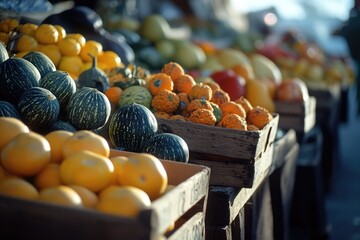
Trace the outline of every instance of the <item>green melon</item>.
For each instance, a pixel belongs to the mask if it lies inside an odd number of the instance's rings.
[[[151,109],[152,94],[151,93],[145,86],[133,86],[126,88],[122,93],[119,100],[119,107],[121,107],[134,103],[140,104],[148,108],[149,109]]]

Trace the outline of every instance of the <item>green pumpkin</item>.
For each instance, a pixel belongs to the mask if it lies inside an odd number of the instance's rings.
[[[88,69],[80,73],[80,74],[77,81],[77,86],[78,88],[87,87],[95,88],[101,92],[105,92],[110,86],[109,80],[105,72],[99,68],[97,66],[97,58],[89,54],[92,58],[92,64],[91,68]]]
[[[148,108],[149,109],[151,109],[151,105],[152,95],[150,91],[144,86],[133,86],[126,88],[122,93],[119,100],[119,107],[122,107],[133,103],[137,103],[142,105]]]

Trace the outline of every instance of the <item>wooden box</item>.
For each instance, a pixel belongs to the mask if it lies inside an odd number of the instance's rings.
[[[208,194],[210,171],[208,167],[165,160],[161,160],[168,174],[169,184],[176,185],[173,189],[154,201],[149,209],[142,211],[136,219],[125,218],[102,213],[89,209],[78,209],[9,197],[0,196],[0,222],[3,239],[110,239],[205,239],[205,214]],[[112,150],[112,156],[130,154],[125,152]],[[175,223],[175,229],[171,231],[166,231],[171,223]]]
[[[158,119],[159,128],[161,132],[168,132],[176,134],[183,138],[187,142],[190,152],[190,157],[189,162],[206,166],[211,168],[210,185],[230,186],[241,188],[245,187],[252,188],[255,174],[262,174],[267,171],[271,163],[272,149],[271,147],[274,141],[278,126],[279,116],[275,113],[273,118],[261,131],[246,131],[222,128],[213,126],[209,126],[187,122],[183,122],[165,119]]]
[[[299,136],[302,136],[315,126],[316,122],[316,105],[317,103],[316,98],[311,96],[307,101],[301,102],[295,102],[275,101],[276,112],[280,115],[279,124],[279,128],[286,130],[293,129],[297,132]]]

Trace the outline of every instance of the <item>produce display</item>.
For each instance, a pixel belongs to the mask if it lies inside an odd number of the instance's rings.
[[[128,157],[122,156],[110,157],[110,146],[104,138],[88,130],[84,130],[73,132],[62,130],[52,131],[44,136],[32,131],[21,120],[10,117],[0,117],[0,128],[2,132],[1,144],[0,185],[0,194],[13,197],[62,205],[71,207],[84,208],[125,217],[136,217],[138,212],[150,206],[152,201],[162,196],[168,187],[167,173],[160,160],[153,155],[144,153],[134,153]]]

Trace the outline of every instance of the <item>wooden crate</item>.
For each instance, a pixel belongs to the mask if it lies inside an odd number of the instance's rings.
[[[275,101],[275,105],[276,111],[280,116],[279,123],[279,128],[286,130],[293,129],[297,132],[298,136],[302,136],[312,129],[316,123],[316,105],[317,103],[316,98],[311,96],[307,101],[301,102],[295,102]]]
[[[142,211],[136,219],[125,218],[102,213],[88,209],[78,209],[3,196],[0,196],[0,223],[4,239],[127,239],[205,239],[205,226],[204,221],[208,194],[210,171],[208,167],[165,160],[161,160],[168,174],[170,184],[177,186],[154,201],[149,209]],[[111,156],[120,155],[127,155],[131,153],[112,150]],[[169,232],[166,231],[170,224],[175,222],[175,229]]]
[[[274,113],[274,118],[261,131],[246,131],[229,129],[186,122],[182,122],[164,119],[158,119],[160,131],[174,133],[180,136],[187,142],[190,152],[190,158],[188,162],[206,166],[211,168],[210,185],[228,186],[240,188],[251,188],[254,184],[255,175],[267,174],[267,171],[271,163],[272,146],[274,141],[278,125],[279,116]]]

